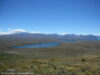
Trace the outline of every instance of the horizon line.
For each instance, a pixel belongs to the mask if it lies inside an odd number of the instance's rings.
[[[28,33],[37,34],[49,34],[47,35],[51,34],[64,35],[72,34],[73,35],[91,35],[100,36],[100,34],[96,34],[88,33],[90,34],[77,33],[68,33],[64,32],[60,33],[47,33],[36,31],[27,31],[24,29],[8,29],[8,31],[6,32],[2,32],[1,30],[0,35],[6,35],[18,33],[23,33],[21,32],[25,33],[24,32]]]

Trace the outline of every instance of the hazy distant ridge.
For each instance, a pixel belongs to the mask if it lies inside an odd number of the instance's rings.
[[[86,40],[99,40],[100,38],[100,36],[92,35],[83,35],[69,34],[62,35],[56,34],[50,34],[36,33],[32,33],[24,32],[21,32],[12,34],[4,35],[0,35],[0,38],[39,38],[37,39],[42,38],[47,38],[51,39],[49,38],[60,39],[73,39]]]

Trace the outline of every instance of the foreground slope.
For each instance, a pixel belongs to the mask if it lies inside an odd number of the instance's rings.
[[[2,39],[0,43],[0,74],[3,75],[7,74],[10,75],[17,75],[21,74],[26,75],[24,74],[31,75],[100,75],[100,41],[98,40],[89,40],[72,43],[65,42],[61,42],[62,39],[43,39],[38,39],[16,38],[0,38]],[[51,42],[53,41],[60,42],[62,43],[58,46],[50,48],[22,48],[24,49],[11,48],[14,46],[18,46],[26,44],[40,43],[45,42]]]

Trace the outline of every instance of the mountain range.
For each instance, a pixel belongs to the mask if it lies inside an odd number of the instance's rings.
[[[100,36],[92,35],[83,35],[69,34],[62,35],[56,34],[47,34],[39,33],[35,33],[21,32],[17,32],[19,33],[15,33],[6,35],[0,35],[0,38],[34,38],[38,39],[43,38],[43,39],[47,38],[51,39],[49,38],[54,39],[71,39],[78,40],[76,39],[81,40],[100,40]]]

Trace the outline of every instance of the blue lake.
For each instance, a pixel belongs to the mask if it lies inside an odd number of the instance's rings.
[[[43,43],[31,44],[19,46],[15,46],[12,48],[46,48],[44,47],[48,48],[53,47],[60,45],[60,43],[64,42],[69,43],[74,43],[78,41],[75,40],[65,40],[59,43],[57,42],[51,42]]]
[[[60,45],[60,43],[54,42],[50,42],[46,43],[41,43],[35,44],[31,44],[19,46],[12,47],[15,48],[43,48],[48,47],[46,48],[50,47],[54,47]]]

